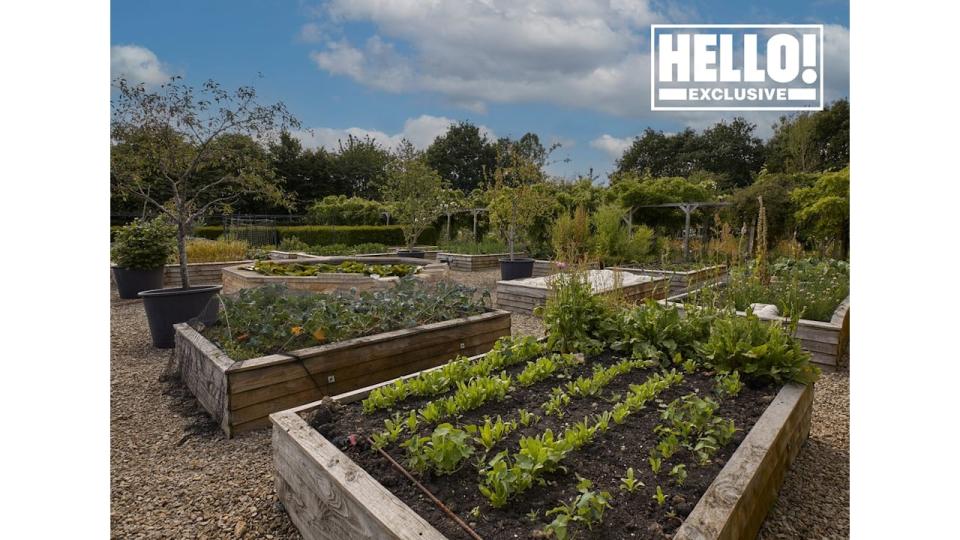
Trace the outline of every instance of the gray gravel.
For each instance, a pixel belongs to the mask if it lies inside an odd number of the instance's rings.
[[[274,496],[269,431],[250,432],[228,441],[179,384],[164,377],[170,353],[151,348],[141,302],[119,300],[113,290],[111,304],[111,524],[113,538],[300,538]],[[811,436],[786,479],[780,498],[763,527],[759,538],[841,538],[849,536],[849,397],[847,372],[826,373],[816,388]],[[466,284],[494,289],[497,270],[473,273],[451,272],[451,277]],[[543,324],[532,316],[513,315],[513,334],[543,335]]]

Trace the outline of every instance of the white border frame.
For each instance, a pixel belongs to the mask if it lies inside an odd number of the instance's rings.
[[[650,39],[650,99],[651,111],[821,111],[824,107],[824,79],[825,75],[824,56],[825,29],[823,24],[674,24],[651,24]],[[820,83],[819,92],[819,106],[813,107],[670,107],[659,107],[655,105],[655,90],[656,30],[661,28],[735,28],[739,29],[750,28],[814,28],[819,29],[819,72]]]

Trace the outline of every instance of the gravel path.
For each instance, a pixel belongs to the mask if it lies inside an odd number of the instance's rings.
[[[216,426],[177,382],[164,377],[171,352],[152,349],[141,302],[119,300],[112,291],[111,306],[111,526],[114,538],[240,538],[291,539],[300,538],[274,496],[269,430],[249,433],[225,440]],[[765,523],[760,535],[762,539],[785,538],[843,538],[849,534],[849,400],[847,372],[827,373],[817,385],[811,436],[781,491],[781,497]],[[473,273],[451,272],[452,278],[473,286],[494,288],[497,270]],[[513,315],[513,334],[543,335],[543,324],[534,317]]]

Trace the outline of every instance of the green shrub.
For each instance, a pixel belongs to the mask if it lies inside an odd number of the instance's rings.
[[[298,236],[290,236],[282,239],[279,248],[280,251],[297,252],[307,251],[310,247],[307,243],[303,242]]]
[[[383,221],[382,213],[388,210],[387,206],[380,202],[357,197],[347,197],[343,195],[331,195],[317,201],[308,209],[307,218],[310,223],[322,225],[380,225]]]
[[[204,238],[212,240],[218,240],[224,233],[224,226],[195,226],[192,232],[192,236],[200,238]]]
[[[160,217],[149,221],[137,219],[128,225],[117,228],[111,249],[111,256],[113,261],[118,267],[130,269],[151,269],[162,268],[175,250],[175,228]]]
[[[336,244],[324,246],[312,246],[305,251],[311,254],[325,256],[350,255],[367,254],[384,253],[388,252],[388,247],[380,243],[363,243],[353,246],[349,246],[342,244]]]
[[[605,336],[613,325],[613,314],[608,304],[598,295],[594,295],[587,271],[574,271],[570,273],[562,272],[551,277],[549,284],[552,294],[544,306],[536,308],[535,313],[541,316],[547,328],[547,345],[550,350],[566,353],[582,352],[586,354],[597,354],[604,348]]]
[[[367,243],[378,243],[386,245],[397,246],[405,244],[401,226],[347,226],[341,227],[309,225],[305,226],[290,226],[276,227],[281,240],[293,236],[312,246],[337,244],[352,245]],[[425,230],[418,239],[418,243],[422,245],[436,245],[438,234],[434,228],[430,227]]]
[[[653,232],[649,227],[640,224],[631,235],[626,223],[623,222],[624,209],[618,205],[603,205],[593,216],[595,231],[595,248],[598,256],[605,265],[614,265],[630,261],[641,261],[646,259],[652,246]]]

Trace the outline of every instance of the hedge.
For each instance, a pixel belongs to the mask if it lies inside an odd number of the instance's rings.
[[[400,246],[404,244],[401,226],[331,226],[306,225],[302,226],[276,226],[280,241],[289,237],[296,237],[310,245],[321,245],[342,244],[350,246],[367,243],[377,243],[392,246]],[[193,229],[193,236],[211,239],[216,239],[223,235],[224,230],[223,226],[198,226]],[[439,233],[432,227],[425,230],[421,235],[418,241],[419,245],[437,245]],[[111,227],[111,239],[116,228]]]

